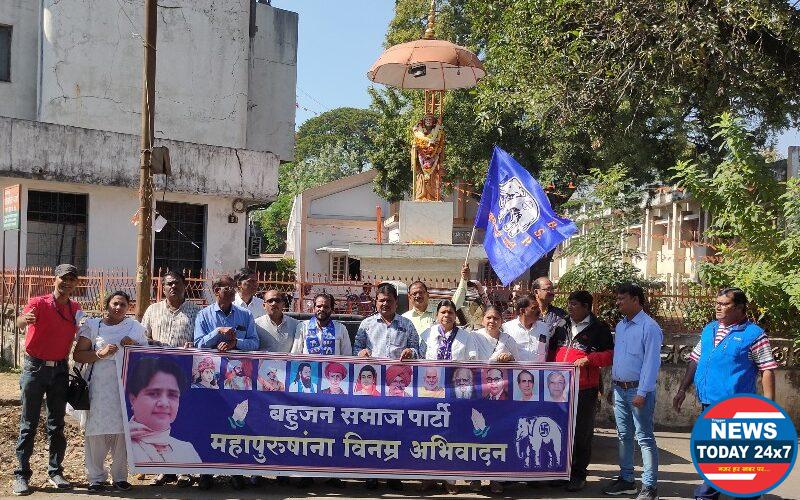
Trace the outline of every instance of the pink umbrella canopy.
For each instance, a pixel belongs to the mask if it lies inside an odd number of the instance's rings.
[[[415,41],[399,44],[388,48],[372,66],[366,75],[371,81],[403,89],[449,90],[474,87],[487,73],[476,55],[467,49],[444,40],[430,39],[420,39]]]

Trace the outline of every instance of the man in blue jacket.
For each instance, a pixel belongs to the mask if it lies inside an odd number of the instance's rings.
[[[777,366],[768,338],[763,329],[748,320],[746,311],[748,300],[743,291],[737,288],[725,288],[719,292],[715,302],[715,320],[707,324],[702,331],[700,340],[693,349],[683,381],[673,400],[673,407],[679,412],[687,390],[694,382],[699,401],[704,409],[721,400],[738,393],[756,393],[757,375],[761,372],[764,396],[774,400],[775,392],[774,370]],[[717,499],[720,493],[705,481],[695,491],[695,499]]]

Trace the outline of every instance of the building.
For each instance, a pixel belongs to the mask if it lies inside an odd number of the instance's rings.
[[[410,244],[399,236],[403,229],[403,223],[397,232],[401,204],[391,203],[374,193],[373,183],[376,173],[373,169],[303,191],[295,198],[287,230],[287,245],[286,256],[296,260],[299,276],[324,276],[335,282],[362,276],[409,281],[421,277],[431,280],[448,281],[457,280],[465,257],[477,205],[473,199],[455,192],[445,199],[445,203],[433,202],[417,202],[424,206],[446,210],[450,220],[444,222],[447,234],[442,236],[447,242],[420,242]],[[483,276],[490,271],[482,245],[483,235],[478,234],[470,256],[473,276]],[[422,226],[435,225],[430,218],[419,218]]]
[[[0,3],[0,187],[21,184],[21,223],[20,262],[22,266],[52,266],[60,262],[72,262],[80,268],[135,268],[137,230],[130,222],[138,208],[139,141],[142,65],[143,0],[6,0]],[[159,5],[155,113],[155,145],[169,147],[172,175],[154,175],[156,211],[168,222],[154,237],[154,268],[231,270],[246,263],[247,207],[272,201],[277,193],[277,166],[293,158],[298,15],[250,0],[175,0]],[[6,266],[14,266],[17,258],[15,237],[6,235]]]

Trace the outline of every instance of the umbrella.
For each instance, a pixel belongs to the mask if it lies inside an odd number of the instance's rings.
[[[474,87],[486,74],[484,67],[475,54],[465,48],[447,41],[434,39],[435,4],[432,0],[427,29],[423,39],[396,45],[389,47],[371,67],[366,76],[372,81],[399,88],[410,89],[445,90]]]

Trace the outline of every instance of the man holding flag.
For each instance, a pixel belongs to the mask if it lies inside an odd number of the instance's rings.
[[[557,216],[541,186],[517,161],[501,148],[495,145],[474,226],[485,229],[484,247],[492,267],[505,287],[559,244],[577,232],[576,226],[568,219]]]

